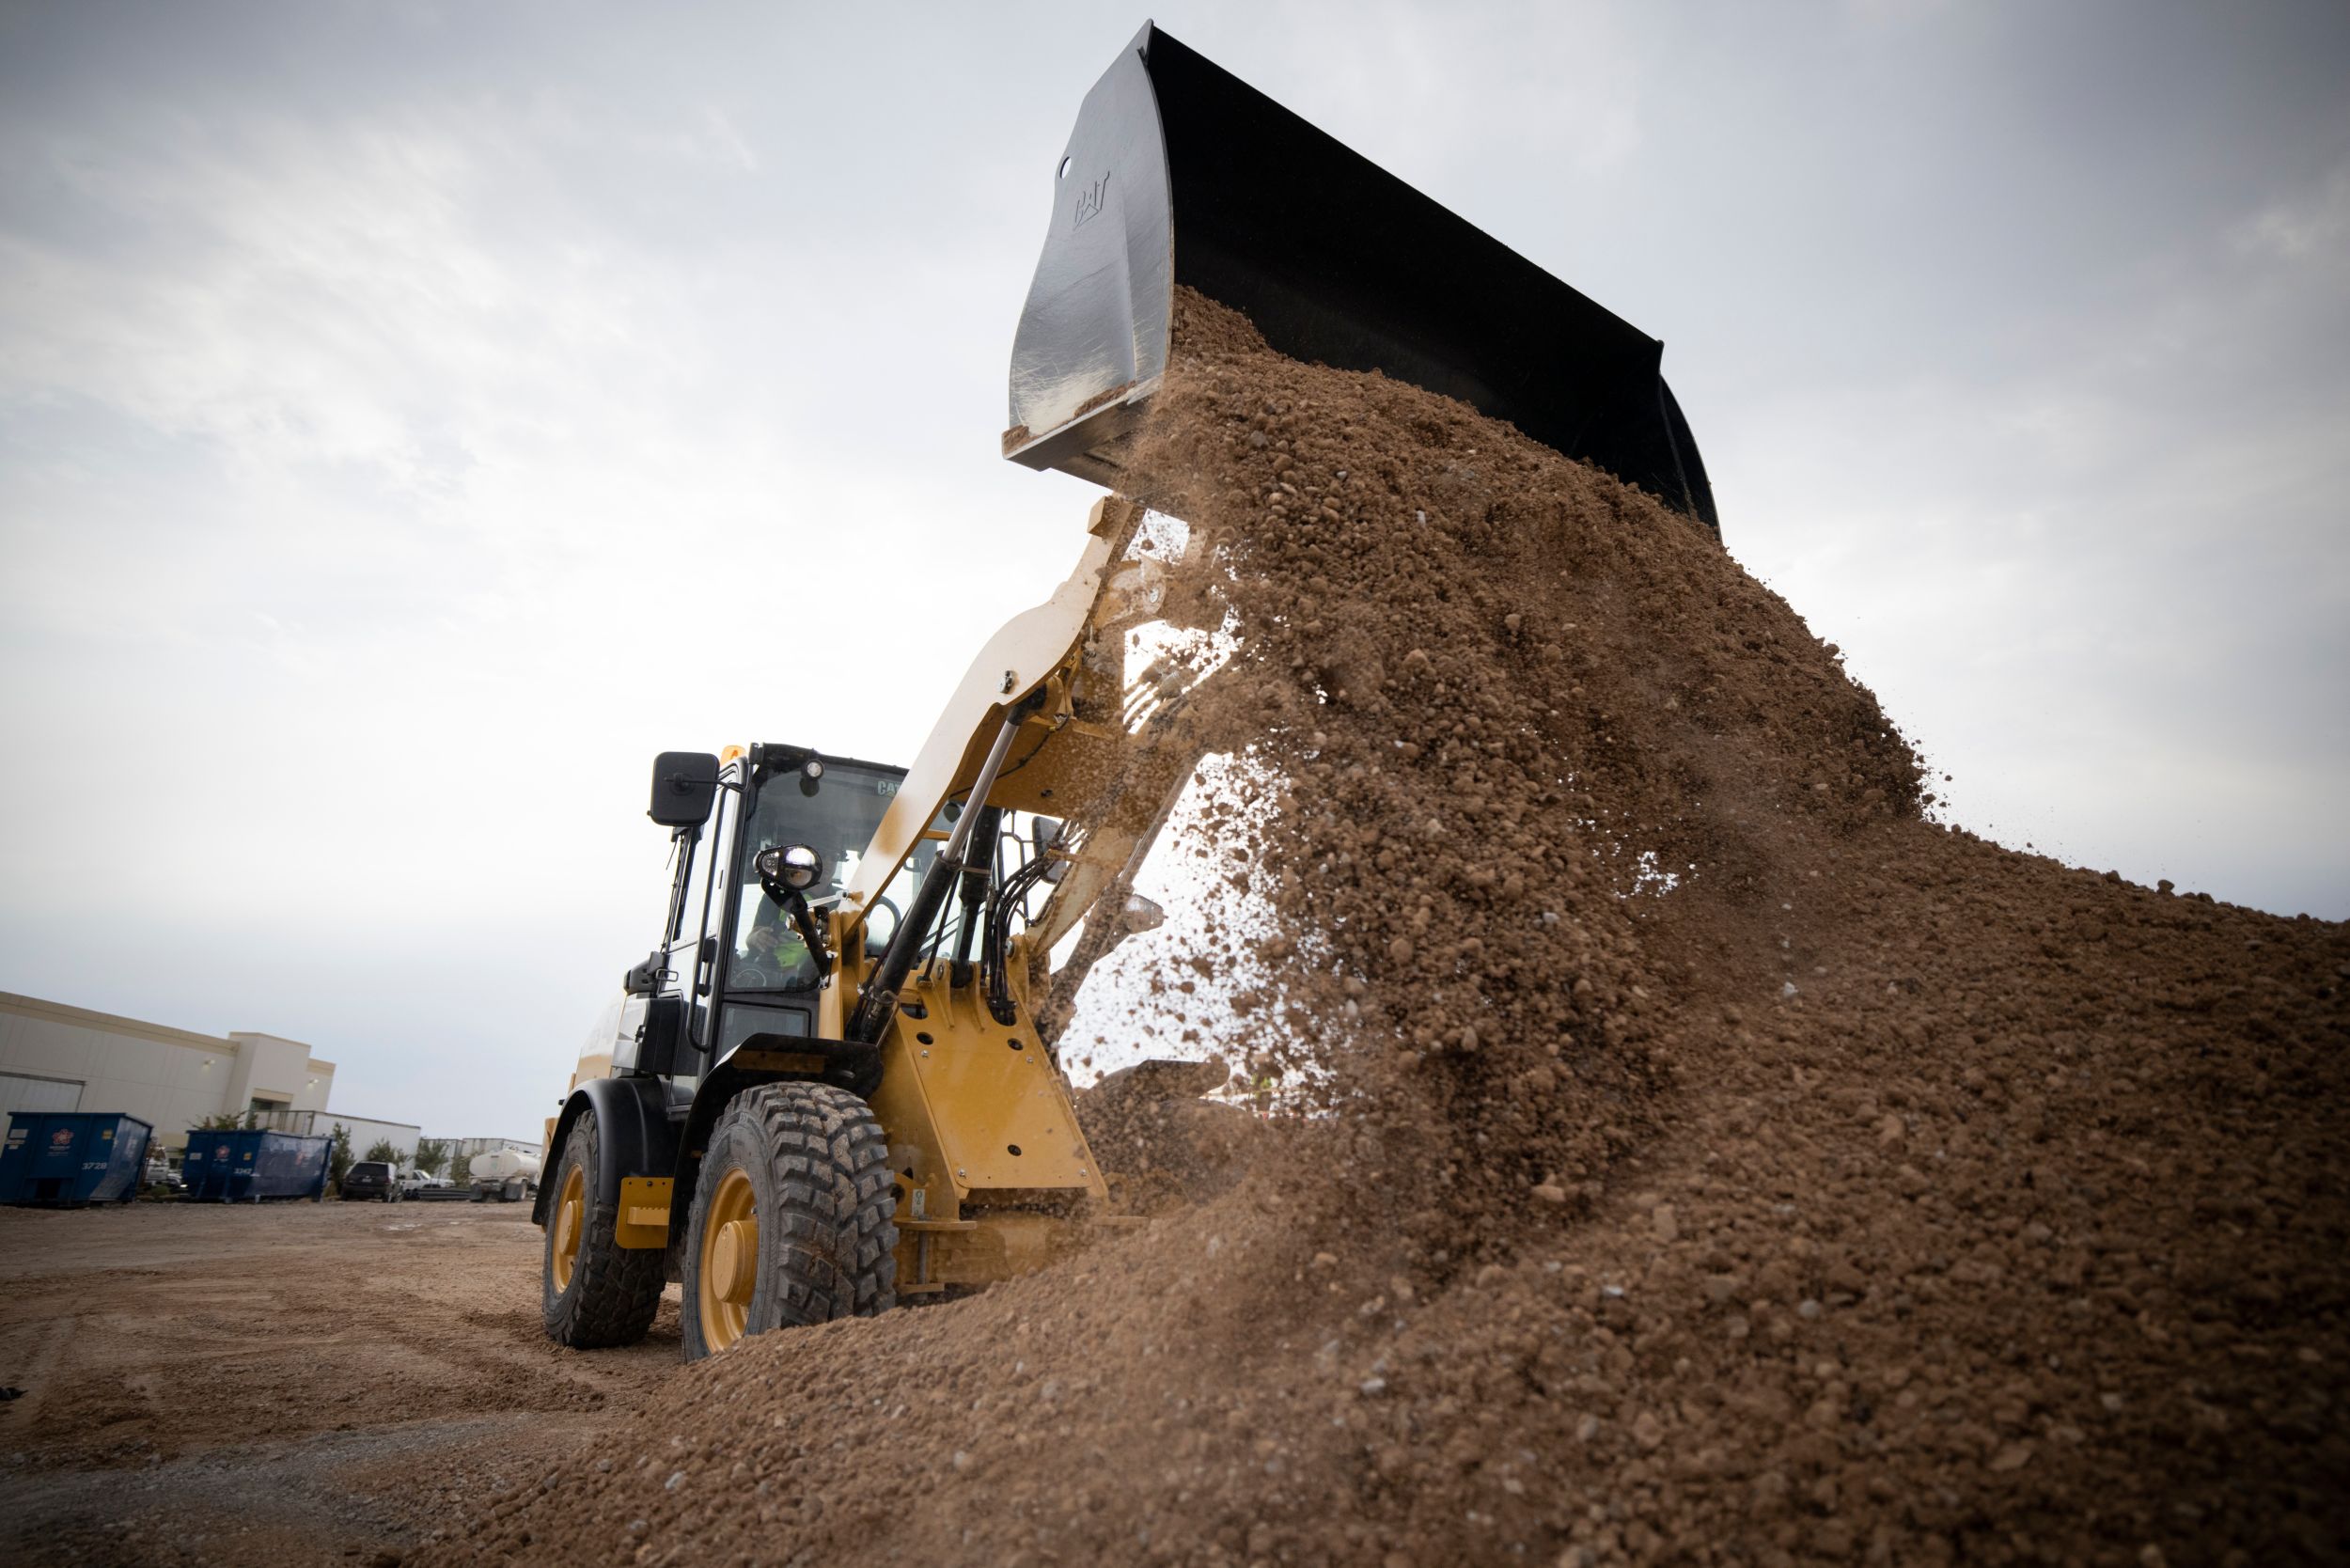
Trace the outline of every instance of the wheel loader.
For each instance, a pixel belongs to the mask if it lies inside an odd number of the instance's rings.
[[[543,1228],[545,1331],[573,1347],[621,1345],[645,1334],[667,1281],[682,1284],[685,1356],[711,1356],[750,1333],[878,1310],[1025,1274],[1132,1215],[1087,1135],[1052,1037],[1084,975],[1148,916],[1131,883],[1201,756],[1184,733],[1184,699],[1127,680],[1127,630],[1162,615],[1163,567],[1132,548],[1144,509],[1123,496],[1131,445],[1167,366],[1175,289],[1187,286],[1246,314],[1275,350],[1345,369],[1377,369],[1455,397],[1717,527],[1702,462],[1659,368],[1661,345],[1148,24],[1088,93],[1069,142],[1050,166],[1051,223],[1013,341],[1006,457],[1103,483],[1073,568],[1050,599],[1009,621],[974,659],[909,768],[772,742],[655,759],[649,816],[671,834],[675,870],[659,941],[599,1023],[556,1120],[534,1215]],[[1144,1063],[1120,1083],[1120,1104],[1212,1090],[1223,1074],[1189,1063]]]

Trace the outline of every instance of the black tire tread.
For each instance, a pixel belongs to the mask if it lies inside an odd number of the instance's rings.
[[[594,1112],[584,1110],[568,1134],[555,1180],[558,1199],[574,1151],[588,1175],[588,1226],[573,1270],[572,1289],[563,1294],[554,1291],[551,1262],[557,1204],[550,1203],[542,1265],[542,1321],[549,1338],[576,1349],[608,1348],[636,1343],[645,1337],[658,1310],[666,1280],[664,1250],[621,1248],[617,1242],[618,1207],[603,1211],[593,1200],[596,1133]]]
[[[868,1103],[845,1090],[816,1083],[794,1081],[755,1086],[731,1099],[713,1127],[710,1147],[716,1149],[729,1129],[745,1124],[754,1147],[762,1152],[776,1201],[760,1215],[762,1240],[772,1233],[779,1246],[779,1323],[768,1326],[791,1326],[882,1312],[895,1306],[897,1187],[889,1168],[886,1139]],[[708,1178],[697,1184],[689,1232],[686,1271],[687,1351],[694,1356],[700,1340],[695,1282],[707,1201],[716,1184]]]

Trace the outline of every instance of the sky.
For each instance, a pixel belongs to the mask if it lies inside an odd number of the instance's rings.
[[[1079,101],[1151,12],[1090,6],[111,4],[0,4],[0,988],[179,1026],[291,1036],[338,1064],[333,1106],[450,1136],[537,1137],[595,1015],[658,933],[666,841],[642,815],[651,754],[765,739],[908,761],[973,652],[1075,560],[1092,486],[1001,462],[1007,354]],[[2350,9],[2334,3],[1804,4],[1165,4],[1166,29],[1652,334],[1708,462],[1730,551],[1808,617],[1949,780],[1947,820],[2016,846],[2278,912],[2350,917]]]

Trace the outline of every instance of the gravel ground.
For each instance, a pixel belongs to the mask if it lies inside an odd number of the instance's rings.
[[[28,1563],[317,1563],[399,1554],[446,1521],[457,1501],[541,1482],[550,1461],[676,1370],[675,1308],[669,1305],[644,1346],[586,1357],[547,1343],[537,1322],[538,1232],[524,1208],[469,1203],[209,1205],[142,1201],[128,1207],[71,1212],[0,1209],[0,1384],[22,1391],[0,1407],[0,1560]]]

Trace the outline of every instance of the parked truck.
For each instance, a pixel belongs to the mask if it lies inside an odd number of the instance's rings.
[[[535,1195],[541,1166],[539,1155],[512,1148],[504,1148],[475,1155],[467,1167],[476,1201],[516,1201]]]

